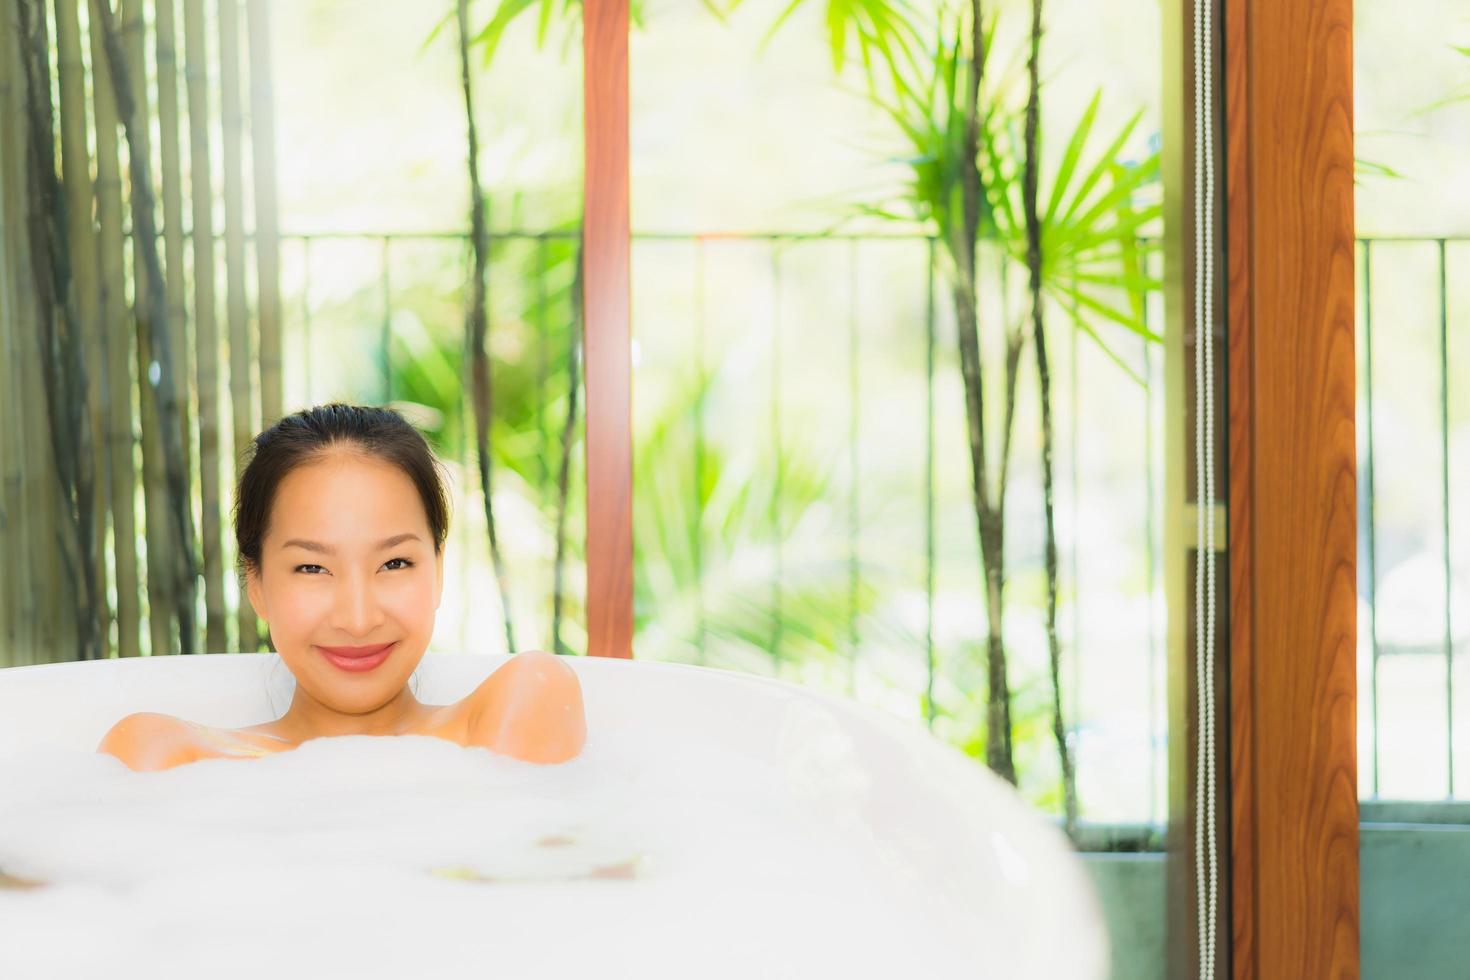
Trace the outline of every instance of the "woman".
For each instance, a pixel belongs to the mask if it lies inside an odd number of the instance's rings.
[[[552,654],[531,651],[514,656],[461,701],[443,706],[420,703],[406,684],[428,646],[443,587],[443,551],[448,529],[448,503],[436,462],[422,436],[397,413],[386,409],[332,404],[292,414],[258,435],[236,495],[235,524],[238,551],[251,605],[270,630],[272,643],[296,679],[295,693],[286,714],[271,722],[235,730],[214,729],[161,714],[133,714],[116,723],[98,746],[135,770],[160,770],[207,758],[249,758],[291,749],[312,738],[341,735],[428,735],[538,763],[559,763],[578,755],[585,741],[585,718],[579,682],[574,671]]]

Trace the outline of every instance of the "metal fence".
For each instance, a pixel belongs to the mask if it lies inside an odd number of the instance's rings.
[[[1364,237],[1358,240],[1359,492],[1362,794],[1365,799],[1459,799],[1469,783],[1470,726],[1457,722],[1470,682],[1459,675],[1466,629],[1463,587],[1469,555],[1456,496],[1470,462],[1470,444],[1461,445],[1470,411],[1470,361],[1459,348],[1470,328],[1455,298],[1470,282],[1470,238],[1444,236],[1425,238]],[[839,249],[845,255],[845,304],[824,327],[833,335],[830,387],[846,418],[846,467],[856,475],[864,433],[860,281],[867,251],[881,243],[903,242],[923,253],[924,277],[914,284],[914,339],[924,374],[924,454],[917,505],[924,517],[913,547],[924,555],[923,659],[931,671],[935,660],[936,529],[935,418],[935,373],[944,343],[943,302],[935,304],[934,242],[928,238],[772,235],[640,235],[635,239],[639,257],[650,247],[687,249],[692,255],[690,337],[703,338],[707,316],[705,286],[710,256],[721,249],[762,249],[768,286],[769,402],[757,427],[779,448],[792,420],[782,398],[781,336],[792,327],[782,319],[781,298],[791,283],[787,258],[800,248]],[[376,287],[381,299],[383,393],[391,398],[391,333],[395,302],[395,253],[404,243],[433,241],[455,251],[467,247],[463,234],[287,235],[301,255],[300,325],[312,350],[312,261],[324,242],[348,240],[377,247]],[[847,568],[849,597],[841,639],[855,663],[860,644],[859,601],[868,564],[862,557],[862,483],[850,478],[844,534],[832,549]],[[1151,374],[1137,437],[1150,444],[1140,485],[1148,496],[1146,536],[1138,545],[1147,557],[1147,590],[1157,592],[1157,426],[1152,422],[1159,396]],[[1159,801],[1163,742],[1161,629],[1150,615],[1148,689],[1150,800]],[[1064,432],[1064,508],[1077,528],[1086,488],[1079,484],[1077,425]],[[1079,718],[1077,665],[1085,663],[1089,638],[1080,623],[1071,624],[1072,718]],[[785,568],[781,533],[772,533],[771,605],[780,609]],[[1075,548],[1064,556],[1075,611],[1088,583]],[[696,406],[693,471],[701,474],[706,447],[706,403]],[[781,455],[778,451],[767,515],[776,529],[782,512]],[[496,234],[496,242],[523,242],[536,249],[571,234]],[[1078,360],[1074,355],[1059,396],[1077,414]],[[692,345],[688,370],[698,375],[708,369],[702,338]],[[772,659],[780,658],[786,638],[778,615],[769,642]],[[702,538],[696,548],[695,573],[701,576],[707,556]],[[697,646],[704,652],[706,632],[700,625]],[[696,508],[704,501],[696,481]]]
[[[1470,237],[1365,237],[1358,241],[1359,599],[1361,795],[1366,799],[1460,799],[1470,783],[1465,725],[1456,718],[1466,709],[1462,657],[1467,624],[1463,577],[1470,569],[1470,546],[1456,494],[1465,492],[1470,410],[1470,360],[1461,346],[1468,337],[1463,293],[1470,270]]]
[[[983,604],[973,511],[964,512],[969,458],[953,360],[954,331],[936,266],[937,243],[924,235],[641,234],[634,239],[636,394],[676,374],[703,380],[745,357],[735,393],[743,434],[712,433],[711,390],[702,389],[689,412],[688,490],[695,528],[704,528],[706,455],[737,442],[770,461],[769,479],[761,484],[764,532],[746,543],[767,562],[765,645],[769,665],[739,664],[781,676],[799,656],[803,638],[792,630],[795,585],[816,561],[791,543],[793,463],[805,429],[820,428],[835,474],[824,562],[842,581],[829,610],[836,620],[824,641],[842,667],[815,681],[903,710],[929,706],[919,717],[933,725],[936,676],[957,669]],[[1058,510],[1066,700],[1085,814],[1110,822],[1163,823],[1166,735],[1161,566],[1162,416],[1161,354],[1131,335],[1116,344],[1142,383],[1111,379],[1117,368],[1058,316],[1053,328]],[[378,390],[358,393],[394,400],[393,327],[414,274],[402,268],[408,251],[442,248],[444,265],[461,271],[468,239],[460,233],[347,234],[284,235],[290,314],[302,354],[300,401],[336,395],[313,383],[324,350],[313,337],[322,320],[322,271],[349,261],[331,250],[347,248],[357,277],[350,296],[358,332],[364,307],[376,306]],[[525,261],[510,283],[505,268],[491,263],[490,295],[515,289],[545,312],[547,245],[575,240],[571,233],[492,235],[494,247],[521,250]],[[694,534],[692,568],[696,623],[684,659],[705,663],[711,651],[709,568],[730,557],[704,532]],[[1008,520],[1039,525],[1039,495],[1030,430],[1020,430]],[[1008,535],[1017,620],[1027,626],[1041,550],[1028,533]],[[991,262],[990,316],[1024,304],[1023,286]],[[871,595],[881,583],[920,598],[912,616],[874,614]],[[528,355],[541,385],[552,383],[562,352],[542,346]],[[906,474],[875,479],[879,443],[903,452]],[[887,414],[909,419],[911,440],[883,437]],[[1122,427],[1096,410],[1122,401],[1136,422]],[[1025,671],[1030,633],[1014,638],[1013,670]],[[1112,537],[1085,540],[1117,512],[1128,512]],[[914,384],[883,389],[893,364],[903,364]],[[979,674],[949,681],[982,703]],[[1136,601],[1127,606],[1113,596],[1124,568]],[[468,522],[460,521],[461,544],[473,546]],[[1162,322],[1160,301],[1148,304],[1152,323]],[[466,628],[463,636],[495,636],[494,629]],[[818,411],[806,395],[816,386],[823,392]],[[964,611],[945,599],[957,593],[967,596]],[[335,360],[345,345],[324,345]],[[288,272],[294,250],[300,278]],[[460,397],[461,435],[468,406]],[[1116,447],[1125,465],[1108,461]],[[826,352],[814,366],[812,349]]]

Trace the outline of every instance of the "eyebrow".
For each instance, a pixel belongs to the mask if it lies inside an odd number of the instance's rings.
[[[317,542],[303,539],[290,539],[283,543],[282,547],[295,547],[314,552],[326,554],[336,554],[336,548]],[[383,550],[410,540],[422,540],[416,533],[406,532],[385,539],[376,545],[376,550]]]

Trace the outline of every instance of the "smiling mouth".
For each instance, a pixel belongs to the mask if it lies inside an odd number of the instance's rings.
[[[349,647],[337,647],[321,646],[317,647],[327,661],[340,669],[352,672],[362,672],[371,670],[384,663],[396,645],[396,641],[369,646]]]

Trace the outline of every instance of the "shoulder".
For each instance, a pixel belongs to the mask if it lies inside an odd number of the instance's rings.
[[[465,699],[469,724],[469,742],[528,761],[547,763],[566,761],[580,752],[586,736],[585,715],[580,682],[576,672],[560,656],[540,651],[528,651],[514,655],[499,667]]]
[[[98,745],[97,751],[115,756],[131,769],[138,771],[166,769],[193,760],[196,740],[190,723],[169,715],[154,713],[135,713],[125,717],[112,726]]]
[[[512,656],[498,667],[465,698],[465,702],[470,708],[472,717],[491,707],[504,705],[505,701],[513,696],[552,691],[575,692],[580,693],[580,682],[575,671],[560,656],[542,651],[525,651]]]

